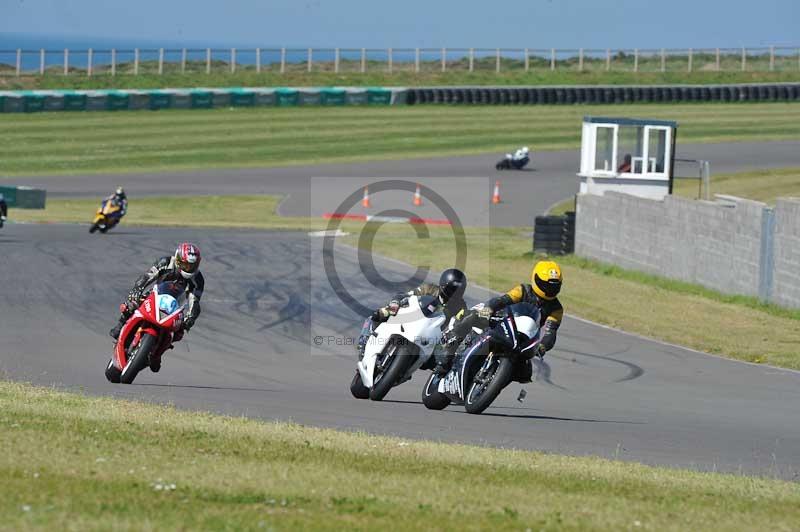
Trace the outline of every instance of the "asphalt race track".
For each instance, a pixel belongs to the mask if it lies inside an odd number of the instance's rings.
[[[441,412],[426,411],[419,400],[424,374],[392,391],[383,403],[355,400],[348,391],[356,357],[349,343],[363,318],[344,306],[330,287],[315,278],[321,262],[317,240],[304,233],[131,228],[123,225],[107,235],[89,235],[86,226],[9,224],[0,231],[0,351],[0,372],[14,379],[110,395],[171,403],[181,407],[407,437],[466,442],[571,454],[589,454],[679,467],[758,474],[798,480],[800,471],[800,373],[716,358],[567,318],[560,332],[558,346],[546,358],[523,403],[515,400],[522,385],[511,384],[483,416],[470,416],[457,406]],[[203,271],[207,281],[202,316],[185,341],[166,355],[161,373],[142,372],[133,386],[111,385],[102,375],[112,347],[106,331],[116,322],[116,308],[134,280],[158,256],[169,252],[181,240],[194,240],[204,251]],[[479,176],[495,180],[495,173],[474,172],[475,165],[492,165],[494,156],[263,170],[229,170],[159,176],[126,176],[124,183],[133,197],[142,194],[290,193],[280,209],[287,214],[309,214],[308,176],[414,177]],[[519,223],[577,189],[575,152],[535,154],[532,172],[500,173],[510,200],[500,224]],[[717,172],[793,165],[798,143],[683,146],[678,157],[711,159]],[[121,177],[92,176],[21,179],[15,181],[46,186],[52,195],[91,196],[107,193]],[[354,250],[337,245],[335,256],[338,272],[355,298],[371,307],[383,303],[387,296],[362,281]],[[392,261],[377,259],[378,269],[388,277],[400,278],[409,269]],[[475,288],[469,294],[476,301],[489,295]]]
[[[551,205],[578,192],[579,149],[537,153],[534,146],[532,162],[526,171],[494,171],[494,165],[501,155],[483,155],[413,160],[387,161],[260,169],[228,169],[156,174],[69,176],[14,178],[13,183],[46,188],[50,197],[101,197],[110,193],[117,184],[123,184],[131,198],[143,195],[265,194],[289,195],[280,207],[280,214],[302,216],[324,214],[309,202],[312,193],[322,196],[338,192],[341,187],[334,178],[326,186],[313,177],[343,178],[350,177],[363,178],[362,185],[385,178],[408,178],[413,181],[437,180],[441,178],[480,177],[486,179],[486,209],[495,180],[501,180],[502,207],[490,210],[491,223],[496,226],[532,225],[534,215],[541,213]],[[712,174],[768,168],[797,166],[800,142],[713,144],[681,144],[679,139],[676,157],[684,159],[705,159],[711,161]],[[694,165],[682,163],[677,166],[677,175],[698,175]],[[414,211],[425,217],[437,217],[437,211],[428,204]],[[364,210],[357,206],[352,213],[374,213],[382,207],[378,203],[373,210]],[[409,208],[412,202],[406,197],[400,207]]]
[[[347,386],[354,372],[355,355],[351,345],[337,345],[337,339],[353,338],[360,321],[325,285],[310,285],[312,265],[320,261],[310,238],[303,233],[121,228],[110,235],[89,235],[84,225],[9,225],[0,232],[3,295],[0,307],[1,371],[12,378],[97,393],[171,403],[181,407],[354,430],[574,454],[591,454],[656,464],[797,478],[800,462],[800,373],[734,362],[664,345],[572,319],[564,321],[558,346],[548,357],[523,404],[515,400],[522,385],[511,384],[484,416],[472,416],[455,406],[441,412],[427,411],[419,401],[424,374],[392,391],[382,404],[352,399]],[[143,372],[132,386],[108,384],[102,373],[112,345],[106,333],[116,318],[116,307],[132,281],[157,256],[183,238],[195,241],[206,251],[203,266],[207,286],[201,318],[186,340],[166,355],[161,373]],[[359,277],[355,255],[344,247],[336,253],[337,268],[346,283]],[[372,306],[383,302],[384,296],[363,285],[352,294]],[[381,272],[400,269],[394,262],[378,261]],[[317,348],[308,322],[324,342]],[[482,299],[488,295],[473,289],[471,298]]]

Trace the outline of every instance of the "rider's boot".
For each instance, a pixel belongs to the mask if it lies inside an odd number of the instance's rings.
[[[128,304],[121,304],[120,307],[121,315],[119,319],[118,324],[112,328],[109,332],[109,334],[114,340],[118,340],[121,330],[128,319],[133,312],[134,311],[130,309]]]
[[[532,380],[533,369],[531,360],[529,359],[523,361],[517,360],[514,366],[514,371],[512,377],[512,381],[518,382],[523,384],[530,383]]]

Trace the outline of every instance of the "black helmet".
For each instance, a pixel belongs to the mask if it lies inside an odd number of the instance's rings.
[[[463,298],[467,283],[467,279],[464,273],[457,269],[447,269],[441,274],[438,285],[439,289],[439,299],[444,304],[453,298]]]
[[[121,186],[117,188],[115,192],[115,195],[121,198],[126,198],[126,195],[124,190]]]

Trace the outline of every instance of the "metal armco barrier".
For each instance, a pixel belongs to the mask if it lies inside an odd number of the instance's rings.
[[[568,212],[562,216],[537,216],[535,219],[533,239],[533,253],[545,253],[549,255],[560,255],[572,253],[574,251],[575,239],[575,212]]]
[[[420,87],[407,89],[406,97],[408,104],[524,105],[616,104],[631,103],[723,102],[768,102],[800,100],[800,83],[785,83],[781,84],[750,84],[695,86],[674,85],[668,86],[566,86],[550,87],[546,86],[532,87]]]

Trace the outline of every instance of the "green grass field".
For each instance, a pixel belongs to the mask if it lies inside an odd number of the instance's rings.
[[[800,520],[800,488],[797,483],[651,467],[596,458],[578,458],[538,453],[406,440],[182,411],[160,406],[60,392],[17,383],[0,382],[0,475],[0,519],[5,530],[256,530],[417,530],[426,529],[449,530],[792,530]]]
[[[736,359],[800,369],[796,346],[800,344],[800,312],[761,303],[754,298],[725,295],[700,287],[568,256],[557,258],[565,272],[565,288],[561,297],[568,313],[628,331]],[[280,217],[273,212],[280,198],[268,196],[141,198],[131,204],[124,224],[226,227],[253,227],[262,229],[317,230],[326,228],[327,221],[317,218]],[[466,272],[472,282],[501,291],[528,280],[532,264],[537,258],[530,254],[531,238],[524,228],[467,228],[468,259]],[[455,259],[451,232],[448,228],[430,227],[430,238],[420,240],[408,225],[389,224],[381,227],[375,239],[374,252],[400,260],[414,257],[419,264],[430,264],[434,270],[451,267]],[[15,221],[60,221],[88,223],[97,205],[96,200],[50,200],[46,210],[10,210],[10,218]],[[344,231],[357,235],[366,230],[364,224],[349,222],[342,225]],[[358,236],[348,236],[346,242],[358,246]],[[205,214],[210,211],[216,213],[211,219]],[[744,334],[749,342],[740,342]],[[768,332],[762,325],[769,322]]]
[[[796,64],[778,65],[780,71],[768,72],[768,63],[750,63],[751,71],[741,72],[738,64],[730,63],[721,65],[726,72],[715,72],[696,62],[694,72],[686,72],[685,57],[683,64],[668,64],[668,72],[660,73],[660,64],[640,63],[641,72],[633,73],[633,58],[629,57],[625,64],[615,63],[613,71],[605,72],[605,61],[598,64],[587,62],[585,72],[579,72],[576,64],[550,71],[549,64],[532,64],[532,70],[526,73],[522,63],[502,62],[500,75],[495,72],[493,59],[488,63],[476,65],[476,71],[469,73],[466,63],[459,68],[451,64],[448,72],[442,73],[440,62],[422,63],[420,74],[399,66],[389,75],[385,64],[367,63],[367,73],[359,73],[360,65],[344,63],[339,74],[334,73],[332,63],[315,65],[314,71],[308,74],[306,64],[291,64],[285,74],[267,69],[258,74],[253,67],[241,69],[231,75],[228,64],[213,64],[211,74],[205,74],[205,63],[188,63],[186,73],[181,74],[174,64],[167,64],[164,75],[157,75],[157,64],[153,62],[140,64],[140,75],[132,76],[132,64],[121,65],[116,76],[112,77],[107,69],[96,70],[95,76],[87,77],[83,71],[74,71],[68,76],[63,76],[61,69],[56,68],[42,76],[25,75],[18,78],[11,75],[0,76],[0,90],[17,89],[60,89],[214,87],[250,86],[269,87],[302,86],[405,86],[545,85],[652,84],[698,84],[791,82],[800,80],[800,72]]]
[[[417,106],[397,108],[256,108],[116,113],[110,112],[18,114],[0,115],[0,144],[5,152],[0,161],[0,176],[175,170],[214,167],[249,167],[425,157],[507,151],[511,147],[528,144],[535,150],[578,148],[580,141],[580,124],[584,115],[606,115],[672,119],[679,121],[679,143],[784,140],[800,137],[800,104],[773,103],[769,104],[719,104],[580,106],[517,106],[483,107]]]

